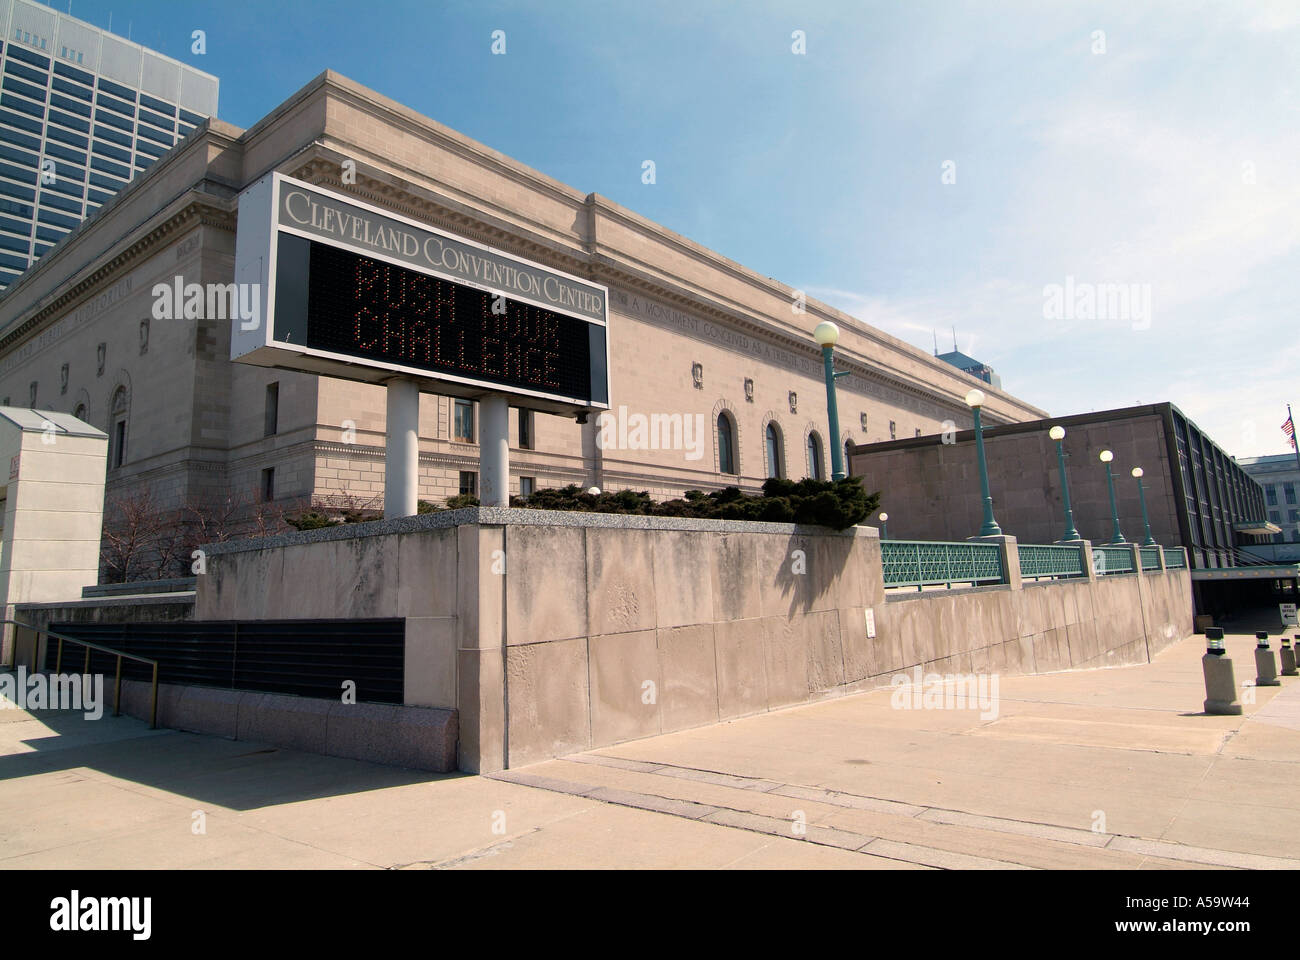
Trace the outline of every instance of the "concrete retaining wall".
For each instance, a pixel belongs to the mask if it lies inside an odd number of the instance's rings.
[[[626,740],[663,733],[882,685],[900,670],[1031,672],[1140,662],[1191,631],[1190,587],[1187,570],[1022,584],[911,594],[884,591],[877,530],[864,526],[840,533],[791,525],[579,514],[482,508],[210,546],[207,575],[199,578],[196,618],[406,617],[406,703],[458,711],[459,768],[483,773]],[[1014,539],[1006,538],[1008,569],[1018,570]],[[875,637],[868,637],[868,611],[875,620]]]
[[[1018,590],[1005,585],[966,590],[893,595],[878,618],[881,643],[873,647],[872,676],[883,677],[920,665],[925,672],[962,674],[992,672],[1010,675],[1147,662],[1152,655],[1192,633],[1192,606],[1189,575],[1185,569],[1088,579],[1027,582]]]

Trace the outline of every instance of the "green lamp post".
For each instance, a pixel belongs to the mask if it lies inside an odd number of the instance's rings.
[[[847,372],[835,373],[833,367],[833,355],[839,332],[837,325],[829,321],[823,321],[813,330],[813,337],[822,349],[826,385],[829,428],[828,442],[830,446],[832,469],[832,478],[837,481],[846,477],[840,438],[835,382],[838,377],[845,376]]]
[[[1142,545],[1149,546],[1157,545],[1152,535],[1149,523],[1149,517],[1145,500],[1143,480],[1144,470],[1140,467],[1134,467],[1130,473],[1137,481],[1140,501],[1145,532],[1145,538]]]
[[[1049,431],[1049,437],[1056,442],[1065,519],[1065,532],[1061,540],[1065,541],[1080,540],[1081,538],[1075,526],[1068,489],[1068,483],[1063,450],[1064,428],[1054,425]]]
[[[1121,544],[1125,543],[1119,524],[1112,472],[1110,464],[1113,459],[1113,452],[1107,449],[1100,452],[1099,459],[1105,464],[1112,515],[1113,528],[1111,540],[1107,541],[1108,544]]]
[[[979,533],[980,537],[1001,535],[1002,531],[994,518],[985,455],[980,408],[985,399],[985,394],[976,388],[967,393],[964,399],[973,412],[975,439],[983,509],[983,522]]]
[[[884,540],[888,539],[887,524],[888,516],[888,512],[881,512],[879,515],[879,519],[881,523],[881,539]]]

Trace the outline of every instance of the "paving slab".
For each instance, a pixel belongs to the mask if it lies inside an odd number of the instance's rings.
[[[442,775],[178,731],[152,731],[135,719],[0,710],[0,869],[89,868],[524,869],[528,868],[891,869],[1295,869],[1300,856],[1300,811],[1293,799],[1300,770],[1300,679],[1248,692],[1239,718],[1202,715],[1201,638],[1190,637],[1143,665],[1001,678],[995,717],[963,703],[951,709],[900,709],[888,687],[627,743],[488,776]],[[1229,655],[1250,664],[1253,635],[1229,634]]]

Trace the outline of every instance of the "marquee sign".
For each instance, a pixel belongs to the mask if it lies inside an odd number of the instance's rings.
[[[232,324],[232,360],[308,372],[378,383],[397,375],[416,377],[425,391],[472,398],[494,391],[518,396],[518,405],[558,413],[608,408],[607,288],[542,266],[276,173],[250,186],[240,197],[236,258],[236,281],[259,284],[259,315]]]

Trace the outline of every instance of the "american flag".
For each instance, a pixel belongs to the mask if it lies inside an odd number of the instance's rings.
[[[1281,427],[1282,431],[1288,436],[1290,446],[1294,449],[1296,448],[1295,430],[1294,425],[1290,416],[1288,418]]]

